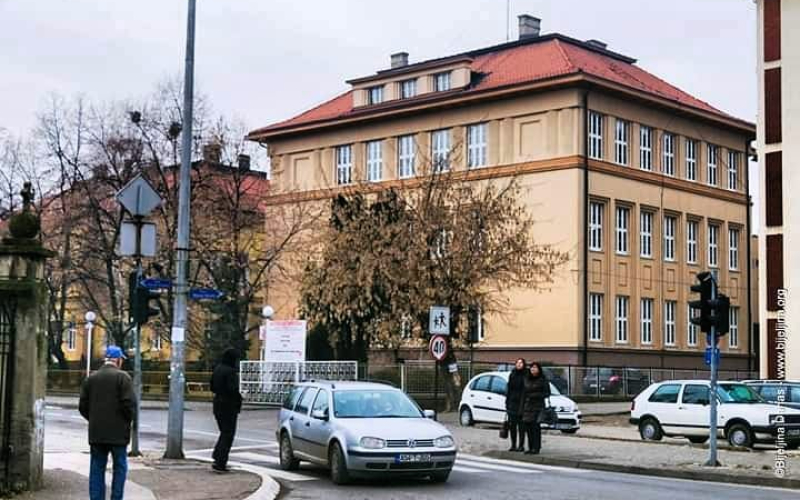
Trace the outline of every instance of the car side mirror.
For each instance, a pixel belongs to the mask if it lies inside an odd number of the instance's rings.
[[[324,410],[313,410],[311,414],[312,418],[320,420],[327,421],[329,420],[329,414],[327,410],[323,411]]]
[[[437,415],[435,410],[424,410],[423,413],[425,418],[435,420],[437,420]]]

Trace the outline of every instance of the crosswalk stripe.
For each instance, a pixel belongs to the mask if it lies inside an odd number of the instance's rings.
[[[476,469],[468,467],[464,467],[459,465],[455,465],[453,468],[454,471],[468,473],[485,473],[490,471],[480,469]]]
[[[459,454],[459,459],[466,459],[475,462],[487,463],[538,470],[548,470],[568,473],[585,474],[592,472],[588,470],[540,464],[527,463],[509,460],[491,458],[487,457],[464,454]]]
[[[274,477],[284,479],[288,481],[309,481],[318,480],[319,478],[307,476],[300,474],[270,467],[261,467],[268,471],[267,475]],[[257,465],[240,462],[236,462],[230,461],[229,465],[234,467],[239,466],[248,465],[258,467]]]
[[[543,471],[518,467],[512,467],[488,463],[476,462],[467,460],[463,460],[459,458],[456,462],[456,464],[485,469],[500,471],[528,474],[538,474],[543,472]]]
[[[237,446],[231,448],[232,452],[243,450],[259,449],[268,448],[276,448],[278,447],[277,443],[267,443],[269,444],[261,445]],[[186,453],[189,454],[197,455],[200,454],[205,454],[213,452],[214,448],[208,448],[204,449],[192,450]]]
[[[275,464],[279,464],[280,462],[279,458],[275,456],[262,454],[258,453],[248,452],[236,452],[231,455],[241,459],[252,461],[265,462]]]

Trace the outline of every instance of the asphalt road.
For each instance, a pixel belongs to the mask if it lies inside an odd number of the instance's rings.
[[[231,458],[232,466],[239,462],[265,468],[282,486],[281,499],[371,500],[428,499],[464,500],[529,499],[577,500],[602,499],[673,500],[677,498],[743,500],[767,499],[776,500],[799,498],[796,491],[721,484],[544,466],[460,455],[449,481],[442,485],[431,484],[426,481],[368,481],[344,487],[332,485],[325,470],[304,463],[298,472],[289,473],[279,470],[274,431],[276,424],[276,412],[271,409],[242,412]],[[86,425],[75,409],[48,406],[45,449],[86,448]],[[216,439],[216,426],[210,411],[186,411],[184,449],[188,457],[209,457]],[[164,410],[144,410],[142,420],[141,449],[146,450],[164,450],[168,413]]]

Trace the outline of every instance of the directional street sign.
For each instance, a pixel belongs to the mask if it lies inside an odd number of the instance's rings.
[[[148,181],[140,175],[138,175],[122,188],[116,195],[118,201],[131,215],[141,217],[146,216],[162,203],[162,199]]]
[[[709,347],[707,347],[706,346],[704,360],[705,358],[705,364],[710,365],[712,360],[711,355],[712,349],[709,345]],[[720,349],[718,348],[714,348],[714,354],[716,358],[717,362],[717,365],[719,365],[720,353]]]
[[[445,337],[440,335],[435,335],[431,338],[429,346],[429,350],[433,358],[437,361],[442,361],[445,357],[447,353],[447,341]]]
[[[225,296],[224,292],[214,289],[204,289],[190,289],[189,295],[192,300],[217,300]]]
[[[140,285],[145,288],[153,290],[154,289],[170,289],[172,286],[172,281],[168,279],[154,278],[146,278],[140,282]]]
[[[450,311],[449,307],[435,306],[430,307],[429,320],[429,333],[432,335],[450,335]]]

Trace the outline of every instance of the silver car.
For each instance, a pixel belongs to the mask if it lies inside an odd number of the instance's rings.
[[[351,478],[379,475],[428,476],[433,482],[446,482],[456,459],[457,451],[453,437],[446,428],[434,420],[435,414],[428,410],[424,411],[404,393],[398,389],[384,384],[359,382],[316,381],[294,385],[279,414],[279,425],[276,432],[280,448],[280,466],[285,470],[295,470],[303,460],[330,468],[333,483],[346,484]]]

